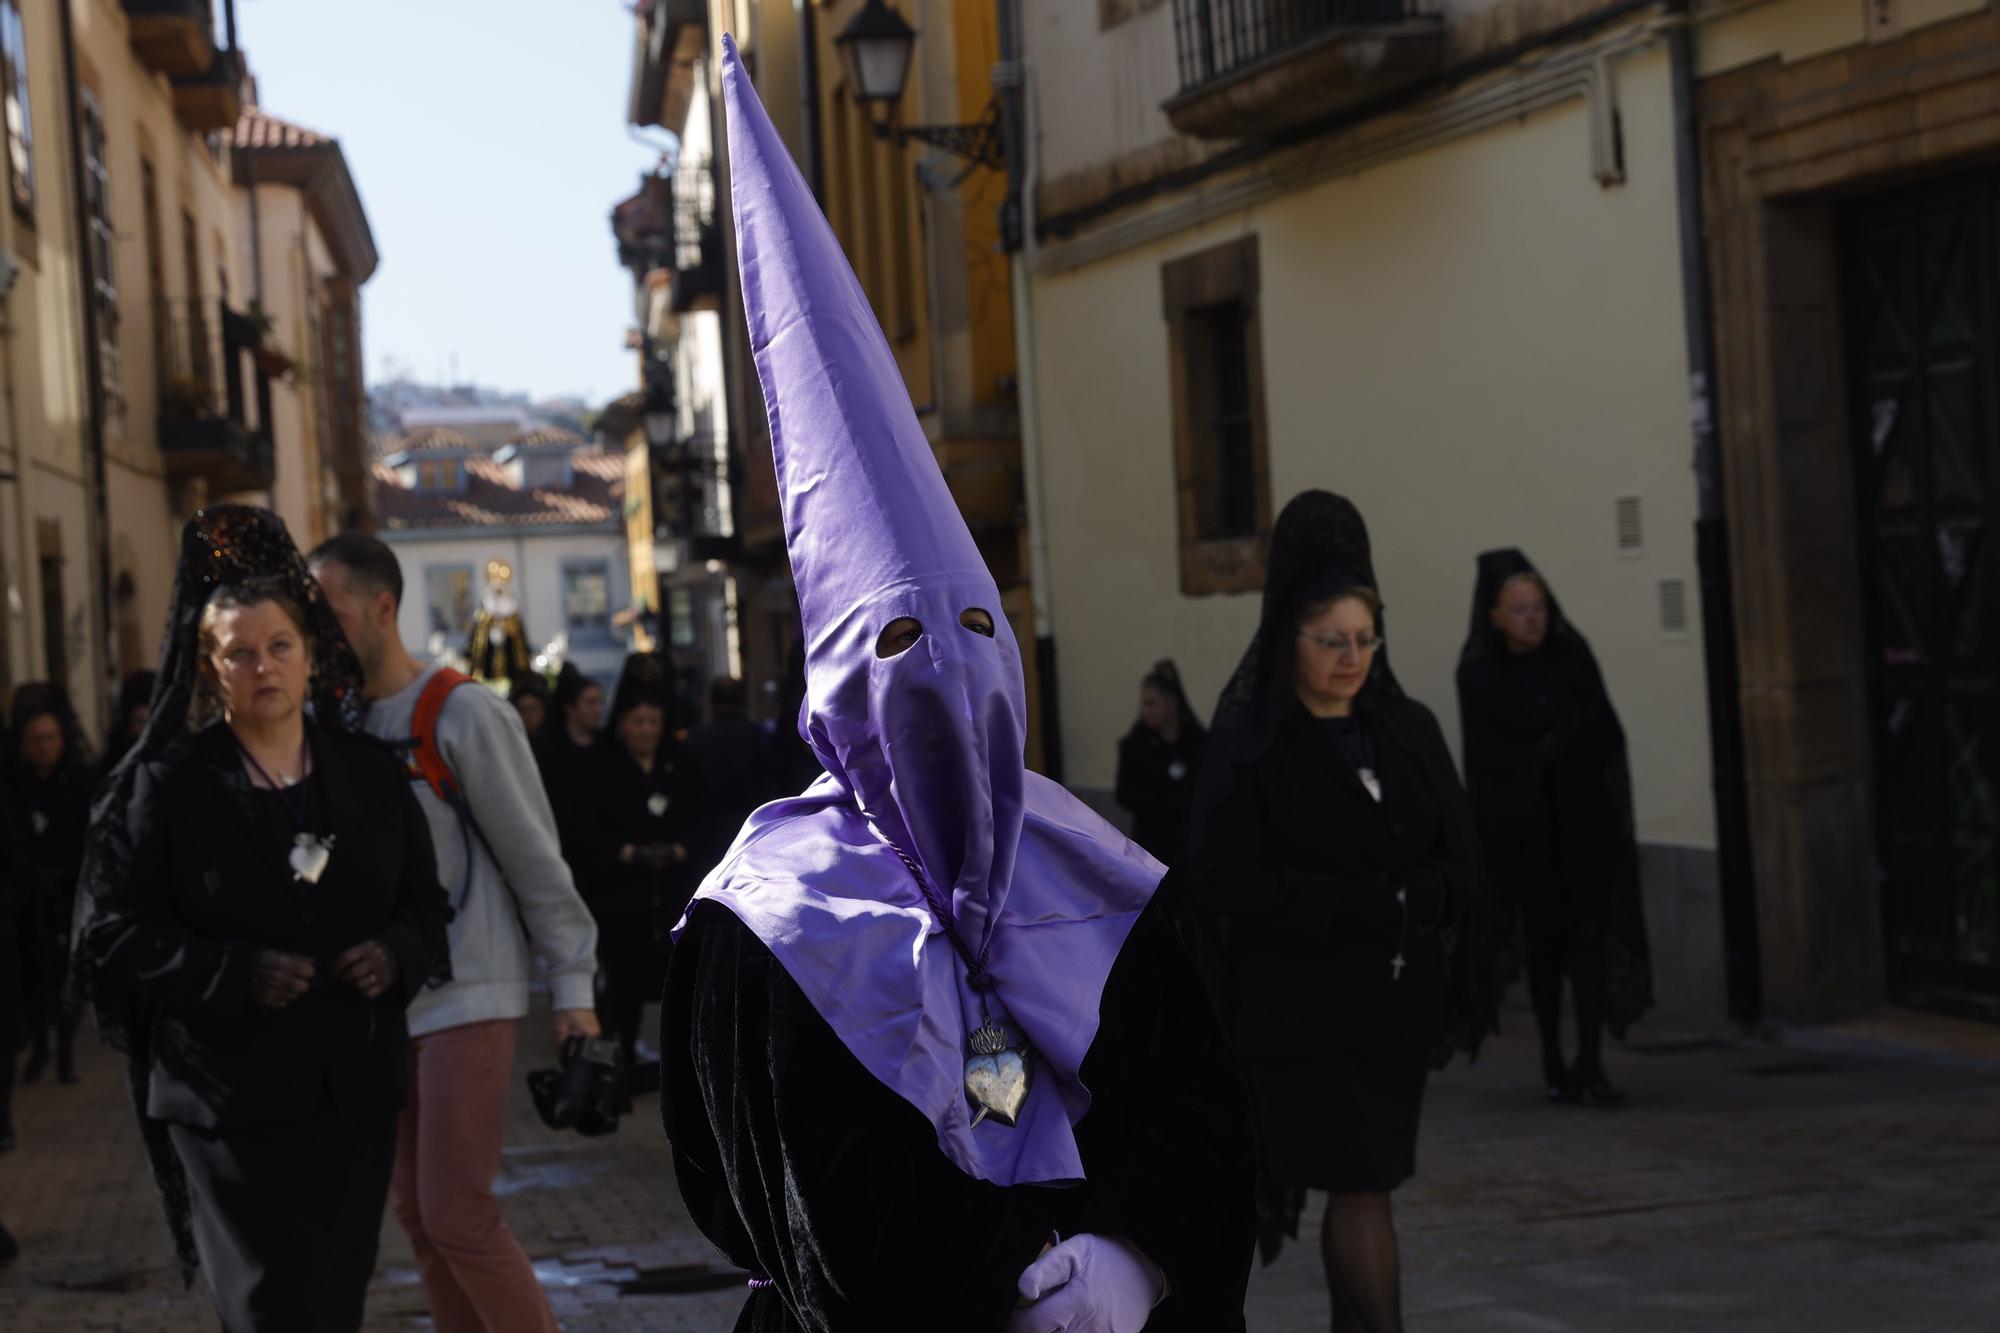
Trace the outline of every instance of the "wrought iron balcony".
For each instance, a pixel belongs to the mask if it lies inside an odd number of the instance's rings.
[[[208,71],[216,54],[213,0],[124,0],[131,44],[140,61],[153,72],[173,76],[198,76]]]
[[[643,0],[631,7],[637,12],[637,40],[629,94],[628,120],[635,126],[658,126],[678,135],[683,132],[693,93],[693,65],[705,49],[708,17],[706,0]]]
[[[684,556],[689,560],[729,559],[739,550],[729,483],[730,468],[722,437],[710,432],[699,432],[669,444],[655,447],[652,452],[653,508],[657,541],[685,541]]]
[[[260,364],[263,337],[256,322],[221,303],[197,300],[161,301],[154,313],[159,384],[158,443],[167,473],[177,479],[202,478],[213,494],[267,490],[275,477],[270,376]]]
[[[200,73],[174,77],[171,82],[176,117],[190,130],[199,133],[230,129],[237,124],[242,109],[242,87],[247,73],[241,54],[233,49],[217,50],[207,68]]]
[[[1421,81],[1439,68],[1443,50],[1442,21],[1415,11],[1416,0],[1173,0],[1180,91],[1162,105],[1175,129],[1199,138],[1262,138],[1304,128]]]
[[[718,222],[715,178],[710,159],[703,157],[684,164],[676,170],[673,187],[674,231],[674,272],[672,306],[675,313],[718,309],[724,286],[722,238]]]

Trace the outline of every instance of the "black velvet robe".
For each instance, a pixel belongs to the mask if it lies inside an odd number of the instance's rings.
[[[671,959],[665,999],[662,1110],[682,1194],[698,1227],[733,1261],[775,1281],[748,1298],[737,1333],[982,1333],[1003,1328],[1016,1303],[1015,1280],[1054,1234],[1123,1234],[1165,1271],[1171,1292],[1146,1325],[1150,1333],[1227,1333],[1244,1328],[1243,1303],[1254,1235],[1253,1162],[1246,1098],[1208,1001],[1156,898],[1137,923],[1105,984],[1098,1037],[1080,1071],[1094,1103],[1075,1131],[1088,1180],[1074,1187],[998,1186],[972,1178],[943,1156],[927,1118],[863,1069],[761,941],[721,904],[699,904]]]

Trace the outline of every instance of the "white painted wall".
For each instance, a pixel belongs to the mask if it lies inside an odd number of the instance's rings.
[[[1166,326],[1160,314],[1160,267],[1172,259],[1248,233],[1259,237],[1264,374],[1275,505],[1315,485],[1350,494],[1370,519],[1396,671],[1457,738],[1453,672],[1467,628],[1477,552],[1518,543],[1546,570],[1573,618],[1592,639],[1631,733],[1641,838],[1701,848],[1713,846],[1698,601],[1690,603],[1696,631],[1671,641],[1659,633],[1656,581],[1681,576],[1694,597],[1693,521],[1666,55],[1653,51],[1620,67],[1629,183],[1607,191],[1591,179],[1584,102],[1264,205],[1201,229],[1035,284],[1037,356],[1067,776],[1080,787],[1111,786],[1117,738],[1131,723],[1138,680],[1156,657],[1175,656],[1205,714],[1241,652],[1257,616],[1256,596],[1186,598],[1179,593]],[[1642,495],[1649,545],[1638,559],[1614,555],[1614,496]]]

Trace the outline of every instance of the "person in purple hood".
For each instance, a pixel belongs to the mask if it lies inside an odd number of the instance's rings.
[[[725,41],[724,72],[734,210],[748,329],[768,412],[808,656],[801,731],[826,772],[803,793],[757,810],[695,896],[671,954],[665,997],[662,1106],[681,1192],[703,1233],[756,1276],[738,1331],[1080,1333],[1240,1330],[1255,1219],[1247,1101],[1202,984],[1155,897],[1163,867],[1057,785],[1024,768],[1025,694],[1018,650],[994,585],[947,490],[863,293]]]

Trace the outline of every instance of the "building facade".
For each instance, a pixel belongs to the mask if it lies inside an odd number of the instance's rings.
[[[1369,518],[1398,675],[1457,734],[1453,681],[1481,549],[1524,546],[1593,643],[1629,733],[1661,1005],[1686,1016],[1823,1017],[1897,999],[1962,1006],[2000,1001],[1993,824],[1994,764],[1991,491],[1996,433],[1985,327],[1933,291],[1970,282],[1993,257],[1973,242],[1990,186],[1974,165],[1999,127],[1989,87],[1995,21],[1979,2],[1799,0],[1688,6],[1521,0],[1299,6],[1248,0],[1022,0],[1027,119],[1024,433],[1040,471],[1068,777],[1079,787],[1107,788],[1138,680],[1155,657],[1174,656],[1201,704],[1214,699],[1256,621],[1262,543],[1285,500],[1311,486],[1351,495]],[[1907,476],[1879,461],[1920,434]]]
[[[169,599],[181,521],[203,504],[231,498],[276,505],[303,541],[323,530],[306,503],[286,503],[334,454],[315,420],[285,409],[293,401],[359,393],[358,323],[347,324],[349,361],[323,356],[308,327],[284,328],[259,301],[258,241],[239,222],[241,117],[250,79],[238,48],[234,5],[96,0],[8,0],[0,6],[9,196],[0,242],[12,280],[5,302],[5,428],[0,430],[0,695],[27,678],[64,680],[93,732],[119,674],[153,665]],[[356,285],[373,269],[372,243],[348,275]],[[367,232],[356,198],[348,229]]]
[[[996,12],[989,6],[927,3],[914,6],[913,20],[922,33],[899,111],[871,107],[850,82],[838,38],[864,7],[861,0],[798,6],[738,0],[679,5],[663,1],[642,10],[634,108],[681,137],[675,200],[683,260],[699,263],[698,297],[673,297],[682,310],[674,364],[681,437],[694,442],[701,526],[713,515],[732,529],[704,570],[726,569],[721,628],[729,656],[760,698],[776,706],[798,631],[762,398],[745,336],[728,213],[727,142],[720,86],[720,38],[730,33],[773,121],[825,209],[885,332],[945,477],[1001,589],[1003,606],[1024,646],[1036,643],[1022,498],[1010,262],[999,244],[998,212],[1007,184],[994,162],[976,164],[897,132],[902,122],[982,128],[995,111],[990,70],[1000,53]],[[1037,660],[1029,654],[1030,762],[1048,768]],[[647,53],[662,52],[657,74]]]

